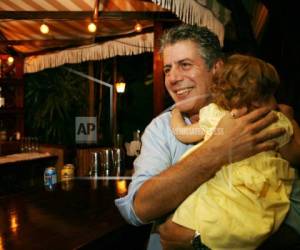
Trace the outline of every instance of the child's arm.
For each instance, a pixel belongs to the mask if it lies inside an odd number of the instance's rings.
[[[174,134],[176,138],[180,141],[184,143],[193,143],[201,141],[204,137],[204,133],[202,129],[200,128],[198,123],[194,123],[190,125],[187,125],[184,120],[179,110],[175,108],[171,111],[172,116],[171,119],[171,127]]]
[[[292,138],[290,142],[279,150],[279,151],[283,157],[291,163],[291,165],[299,165],[300,163],[300,128],[296,121],[294,120],[293,115],[293,109],[290,107],[286,105],[281,104],[279,105],[278,105],[281,112],[285,114],[290,120],[293,126],[294,133]]]

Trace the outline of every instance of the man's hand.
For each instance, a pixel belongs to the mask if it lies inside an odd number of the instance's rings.
[[[210,145],[215,146],[218,153],[218,157],[223,157],[224,163],[225,164],[237,161],[253,155],[260,152],[275,149],[277,145],[272,139],[279,136],[285,132],[285,130],[280,128],[274,129],[270,131],[264,131],[262,130],[277,120],[277,116],[271,112],[269,108],[264,107],[255,110],[245,115],[246,110],[245,108],[240,110],[234,110],[229,114],[222,118],[216,129],[217,133],[210,138],[203,146],[208,147]]]
[[[181,226],[177,224],[172,222],[171,218],[169,218],[166,222],[162,224],[158,227],[158,231],[160,235],[160,239],[162,246],[164,250],[192,250],[193,248],[191,244],[191,240],[193,239],[194,233],[196,231]]]

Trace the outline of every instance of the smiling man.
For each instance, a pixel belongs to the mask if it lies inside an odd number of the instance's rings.
[[[181,161],[178,160],[186,150],[193,146],[181,143],[174,136],[170,127],[170,112],[165,112],[154,119],[148,126],[143,135],[141,153],[134,163],[135,172],[126,197],[116,200],[116,204],[124,218],[130,223],[136,225],[153,222],[166,217],[171,213],[192,193],[204,182],[211,178],[222,166],[228,163],[243,159],[262,151],[275,149],[276,145],[271,139],[285,132],[281,129],[275,129],[267,132],[262,130],[276,120],[276,116],[269,112],[269,108],[260,108],[247,114],[245,110],[235,110],[235,115],[240,118],[235,119],[227,115],[220,121],[218,127],[223,133],[214,135],[200,147]],[[222,66],[222,53],[218,38],[206,28],[188,25],[183,25],[167,31],[162,40],[162,52],[164,64],[165,82],[166,88],[173,99],[177,108],[184,114],[187,123],[194,123],[201,119],[198,115],[199,109],[210,103],[210,93],[209,88],[215,71]],[[193,249],[190,243],[194,236],[194,231],[183,228],[172,228],[170,236],[167,222],[159,226],[162,237],[161,241],[166,248],[173,249],[180,248]],[[292,202],[293,210],[286,222],[292,227],[300,231],[300,225],[296,221],[300,221],[300,201],[295,198]],[[155,250],[162,249],[159,235],[154,233],[150,239],[148,249]],[[299,197],[300,189],[294,188],[293,197]]]
[[[198,49],[196,44],[192,41],[180,41],[171,46],[166,46],[163,52],[164,63],[165,83],[167,89],[170,95],[176,104],[176,106],[181,112],[185,112],[190,118],[199,113],[199,107],[203,107],[209,103],[210,95],[209,89],[213,74],[219,64],[215,63],[212,68],[208,68],[203,58],[198,55],[197,51]]]

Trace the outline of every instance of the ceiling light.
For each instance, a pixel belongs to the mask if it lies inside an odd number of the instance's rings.
[[[96,32],[97,28],[96,24],[93,22],[91,22],[88,26],[88,28],[89,32],[93,33]]]
[[[139,23],[137,23],[134,28],[136,32],[141,32],[142,30],[142,25]]]
[[[7,60],[8,65],[12,65],[14,61],[14,58],[11,56],[9,56]]]
[[[48,25],[47,25],[43,23],[40,27],[40,32],[44,34],[45,34],[49,33],[49,29]]]

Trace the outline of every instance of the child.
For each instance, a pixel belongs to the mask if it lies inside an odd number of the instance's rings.
[[[199,231],[203,244],[212,249],[255,249],[271,234],[277,230],[288,212],[290,204],[289,198],[295,173],[293,169],[289,166],[289,162],[281,158],[280,153],[273,151],[267,151],[238,162],[223,166],[213,178],[203,184],[178,207],[173,216],[172,221],[182,226]],[[219,133],[223,131],[214,131],[221,118],[230,110],[246,106],[249,111],[260,106],[269,105],[276,108],[276,102],[273,95],[279,83],[279,77],[273,66],[259,59],[250,56],[240,55],[234,55],[229,57],[222,68],[214,77],[214,83],[211,89],[213,99],[213,103],[201,109],[199,124],[201,131],[195,129],[195,125],[186,125],[179,111],[173,109],[171,125],[177,139],[185,143],[189,143],[207,139],[215,132]],[[287,133],[275,139],[280,149],[289,142],[293,132],[292,124],[281,112],[273,111],[278,117],[278,121],[267,128],[284,127]],[[203,143],[200,142],[182,157],[190,153]]]

